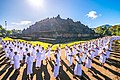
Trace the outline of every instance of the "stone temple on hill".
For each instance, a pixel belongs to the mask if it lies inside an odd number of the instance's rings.
[[[47,41],[47,40],[51,41],[56,40],[54,41],[60,42],[57,40],[64,41],[62,42],[66,41],[70,41],[78,38],[85,37],[89,37],[94,35],[94,31],[87,26],[86,26],[79,21],[75,22],[71,19],[70,18],[64,19],[61,18],[59,14],[57,17],[49,18],[47,18],[38,22],[37,22],[34,24],[30,26],[28,27],[30,28],[25,29],[22,31],[23,37],[31,37],[33,39],[39,40],[43,40]]]

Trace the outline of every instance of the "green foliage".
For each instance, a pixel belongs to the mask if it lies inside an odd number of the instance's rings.
[[[12,33],[12,31],[11,30],[7,30],[2,27],[2,25],[0,25],[0,36],[4,37],[8,36],[9,37]]]
[[[3,37],[6,35],[6,31],[2,26],[1,24],[0,26],[0,36],[4,36]]]
[[[6,32],[6,36],[10,36],[12,33],[12,31],[11,30],[7,30]]]
[[[116,25],[112,26],[109,30],[110,30],[112,35],[115,35],[120,36],[120,25]]]
[[[120,25],[115,25],[110,27],[104,26],[100,26],[94,29],[94,31],[100,35],[105,36],[106,35],[110,36],[108,35],[113,35],[120,36]]]

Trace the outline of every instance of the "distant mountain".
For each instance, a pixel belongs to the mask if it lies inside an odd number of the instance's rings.
[[[103,27],[107,27],[108,28],[112,27],[112,25],[106,24],[101,26]]]
[[[49,18],[47,18],[38,22],[37,22],[29,27],[29,28],[23,30],[22,33],[24,36],[30,36],[36,38],[41,38],[39,39],[44,38],[56,38],[54,39],[61,38],[59,39],[67,38],[71,38],[85,36],[87,37],[91,35],[92,34],[94,34],[94,30],[91,29],[87,26],[86,26],[79,21],[75,22],[71,19],[70,18],[64,19],[61,18],[59,14],[57,17]]]

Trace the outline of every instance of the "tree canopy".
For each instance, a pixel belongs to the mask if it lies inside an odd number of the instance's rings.
[[[3,25],[0,25],[0,36],[4,37],[17,36],[19,35],[17,34],[22,34],[22,32],[23,31],[14,29],[12,30],[6,30],[6,29],[1,26]]]
[[[104,26],[100,26],[94,29],[95,33],[99,33],[98,34],[103,36],[108,35],[106,36],[113,35],[120,36],[120,25],[116,25],[110,26],[108,28],[108,24],[107,27],[105,24]]]

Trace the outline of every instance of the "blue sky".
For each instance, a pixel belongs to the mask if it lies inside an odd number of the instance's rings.
[[[119,6],[120,0],[0,0],[0,24],[4,26],[4,22],[7,21],[7,29],[23,29],[29,27],[29,25],[33,24],[37,21],[39,21],[48,17],[54,17],[58,15],[59,13],[61,16],[61,18],[70,18],[74,20],[75,21],[81,21],[81,23],[82,23],[89,26],[91,28],[106,24],[114,25],[115,24],[120,24],[120,4]]]

